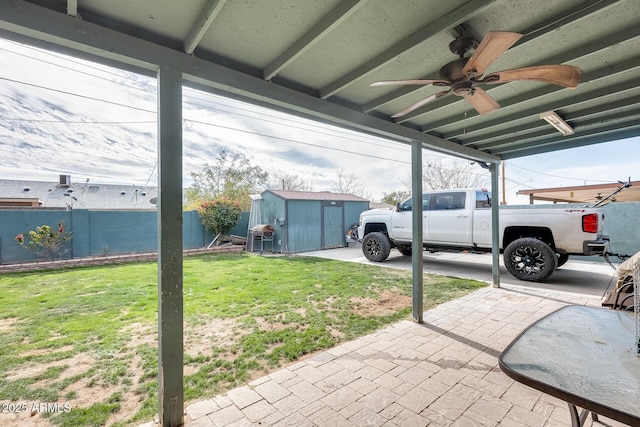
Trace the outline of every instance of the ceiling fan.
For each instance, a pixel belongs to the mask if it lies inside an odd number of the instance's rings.
[[[522,37],[520,33],[499,31],[489,31],[470,57],[465,55],[477,45],[476,41],[470,37],[460,37],[453,40],[449,45],[450,52],[457,54],[459,58],[443,66],[439,73],[441,79],[398,80],[373,82],[370,86],[416,85],[433,85],[437,87],[451,87],[447,90],[435,93],[417,102],[392,116],[392,118],[401,117],[432,101],[451,93],[464,98],[481,114],[487,114],[497,109],[501,106],[484,90],[478,86],[484,84],[490,85],[522,80],[530,80],[539,81],[571,88],[575,88],[579,84],[582,73],[582,69],[568,65],[546,65],[526,67],[491,73],[482,77],[487,68]]]

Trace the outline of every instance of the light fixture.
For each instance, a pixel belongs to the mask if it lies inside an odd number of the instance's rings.
[[[540,114],[540,118],[545,120],[560,132],[563,136],[567,136],[573,134],[574,134],[574,129],[566,122],[554,111],[549,111]]]

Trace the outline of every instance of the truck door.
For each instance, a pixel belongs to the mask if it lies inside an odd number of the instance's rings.
[[[427,232],[427,241],[437,243],[449,243],[459,245],[467,245],[471,244],[471,217],[467,199],[467,193],[463,191],[454,191],[431,194],[432,199],[429,205],[427,226],[424,228]]]
[[[392,215],[392,225],[393,229],[392,234],[396,240],[412,241],[412,199],[408,199],[400,204],[400,209]],[[423,240],[427,239],[427,212],[430,198],[430,194],[423,194],[422,206],[423,222]]]

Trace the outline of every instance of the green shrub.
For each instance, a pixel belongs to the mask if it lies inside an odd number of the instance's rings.
[[[56,230],[47,225],[38,226],[35,230],[32,230],[26,233],[19,233],[14,239],[24,248],[31,251],[37,255],[45,258],[50,261],[60,259],[64,253],[70,249],[64,247],[65,242],[71,239],[71,232],[65,232],[65,221],[60,221]]]
[[[241,208],[239,203],[225,198],[217,198],[212,201],[203,202],[198,209],[198,212],[206,229],[215,236],[227,234],[239,222],[241,215]]]

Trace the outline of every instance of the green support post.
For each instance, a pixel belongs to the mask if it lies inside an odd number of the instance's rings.
[[[491,203],[492,221],[492,271],[493,287],[500,288],[499,256],[500,254],[499,225],[499,200],[498,177],[498,163],[490,163],[491,181],[491,187],[492,199]]]
[[[423,323],[424,304],[423,299],[423,226],[422,197],[422,143],[417,141],[413,141],[412,146],[412,215],[412,257],[413,309],[413,320],[418,323]]]
[[[159,178],[158,201],[158,394],[160,425],[164,427],[174,427],[183,425],[184,421],[183,350],[183,279],[182,212],[182,73],[174,69],[160,66],[157,79],[158,131],[158,164]]]

